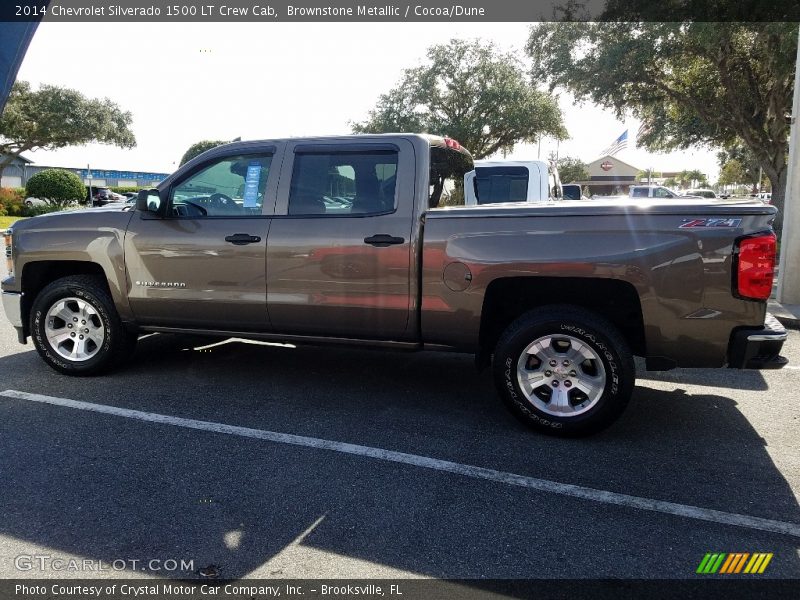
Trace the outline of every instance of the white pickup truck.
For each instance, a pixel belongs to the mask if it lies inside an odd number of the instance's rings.
[[[475,168],[464,175],[465,202],[467,206],[511,202],[539,202],[564,197],[557,169],[545,161],[537,160],[535,161],[474,161]]]

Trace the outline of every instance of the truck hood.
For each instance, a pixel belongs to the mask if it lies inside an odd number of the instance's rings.
[[[111,227],[125,229],[134,211],[131,205],[124,203],[115,203],[100,207],[96,207],[73,210],[67,210],[45,214],[17,221],[10,228],[16,233],[31,231],[65,229],[63,230]]]

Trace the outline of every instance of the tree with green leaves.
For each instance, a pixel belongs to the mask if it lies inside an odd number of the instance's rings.
[[[28,179],[26,187],[26,194],[37,198],[46,199],[53,205],[62,207],[74,201],[81,201],[86,196],[86,189],[82,181],[75,173],[62,169],[51,168],[43,170],[35,174]]]
[[[677,181],[678,185],[687,187],[694,186],[703,188],[708,186],[707,176],[697,169],[691,170],[683,170],[676,176],[675,180]]]
[[[749,184],[754,192],[758,192],[758,180],[761,173],[759,163],[757,159],[751,150],[739,140],[737,140],[721,150],[717,154],[718,163],[722,169],[731,161],[737,161],[733,168],[741,169],[741,178],[735,183]]]
[[[181,166],[202,153],[215,147],[228,143],[227,141],[219,140],[202,140],[189,147],[182,157],[179,166]]]
[[[736,185],[748,181],[748,175],[746,169],[738,159],[732,158],[725,163],[721,169],[718,183],[725,186],[730,185]]]
[[[586,163],[577,158],[566,156],[558,159],[557,166],[560,178],[563,183],[568,183],[588,180],[589,175]]]
[[[714,147],[726,147],[740,139],[754,156],[773,185],[773,204],[782,210],[787,176],[788,125],[785,116],[791,109],[797,41],[797,24],[786,22],[629,22],[576,23],[547,23],[532,27],[526,50],[533,60],[534,81],[548,81],[551,87],[568,89],[579,100],[589,100],[600,106],[613,110],[619,118],[629,112],[643,121],[645,130],[636,143],[654,151],[685,149],[699,144]]]
[[[52,150],[74,145],[93,143],[110,144],[125,148],[135,147],[135,137],[130,128],[132,121],[131,113],[123,110],[109,99],[89,99],[76,90],[50,85],[41,85],[38,90],[33,90],[28,82],[20,81],[14,84],[5,108],[0,117],[0,177],[6,167],[25,151],[41,149]]]
[[[457,140],[477,159],[510,152],[518,142],[533,142],[544,136],[564,139],[566,134],[560,109],[555,99],[528,84],[523,66],[515,56],[498,51],[490,42],[452,40],[447,44],[433,46],[427,50],[427,62],[414,68],[406,69],[397,85],[387,93],[381,95],[365,121],[351,124],[355,133],[424,132],[446,135]]]

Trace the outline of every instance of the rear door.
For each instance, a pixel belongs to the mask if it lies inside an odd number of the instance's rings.
[[[267,243],[267,293],[269,315],[273,330],[301,334],[396,340],[409,339],[410,282],[412,254],[411,238],[414,203],[415,162],[413,147],[409,141],[373,142],[356,140],[315,144],[293,143],[287,147],[277,204]]]
[[[197,166],[170,185],[165,216],[158,217],[149,212],[133,216],[125,239],[125,257],[131,307],[139,322],[148,325],[209,328],[227,330],[262,330],[268,328],[266,304],[265,257],[270,215],[274,208],[277,169],[273,165],[276,147],[261,150],[218,155]]]

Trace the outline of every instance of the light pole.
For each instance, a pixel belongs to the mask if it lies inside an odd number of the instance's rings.
[[[797,264],[800,259],[800,208],[797,197],[800,193],[800,150],[798,136],[798,117],[800,117],[800,29],[798,35],[798,48],[796,64],[790,136],[787,181],[787,185],[784,201],[784,215],[781,242],[777,297],[778,301],[785,304],[800,305],[800,271]]]

